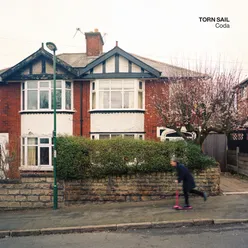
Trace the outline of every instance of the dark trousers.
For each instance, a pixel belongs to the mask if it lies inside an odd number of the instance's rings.
[[[185,201],[185,205],[188,206],[189,204],[189,193],[192,193],[198,195],[202,197],[204,197],[204,193],[200,191],[193,189],[190,190],[190,192],[187,188],[183,188],[184,195]]]

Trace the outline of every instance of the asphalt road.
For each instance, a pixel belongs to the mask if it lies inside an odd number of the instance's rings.
[[[64,235],[55,235],[47,236],[27,237],[0,239],[0,248],[24,248],[28,247],[37,248],[42,248],[46,247],[53,248],[109,248],[156,248],[222,248],[248,248],[248,224],[244,225],[236,225],[212,227],[203,227],[168,229],[160,229],[140,230],[117,233],[119,232],[106,233],[70,234]]]

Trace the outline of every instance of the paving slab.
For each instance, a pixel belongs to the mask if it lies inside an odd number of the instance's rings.
[[[228,174],[225,174],[221,175],[220,184],[221,189],[224,194],[248,194],[248,180],[246,179],[239,178],[227,173]]]

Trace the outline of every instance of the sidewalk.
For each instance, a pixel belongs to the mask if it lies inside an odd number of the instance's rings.
[[[163,221],[188,220],[197,219],[248,219],[248,214],[247,210],[248,202],[248,195],[232,195],[228,196],[224,196],[210,197],[205,204],[201,198],[192,198],[191,203],[195,209],[188,211],[178,211],[171,209],[175,202],[171,200],[165,200],[153,202],[121,203],[91,204],[83,205],[76,207],[72,207],[56,210],[49,209],[43,210],[8,211],[0,212],[0,231],[7,230],[52,228],[97,225],[103,225],[125,223],[156,222]]]
[[[247,179],[243,179],[237,175],[232,175],[228,173],[226,173],[221,175],[220,185],[222,190],[223,194],[248,194],[248,181]]]

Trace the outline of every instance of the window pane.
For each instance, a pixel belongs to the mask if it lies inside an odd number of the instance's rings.
[[[119,134],[111,134],[111,139],[121,138],[121,135]]]
[[[38,143],[38,138],[30,138],[26,139],[28,140],[28,145],[37,145]]]
[[[99,139],[110,139],[110,135],[109,134],[105,135],[101,134],[100,136],[99,134]]]
[[[40,150],[40,165],[49,165],[49,147],[41,147]]]
[[[134,92],[124,92],[124,108],[134,108]]]
[[[95,109],[96,107],[96,93],[92,93],[92,109]]]
[[[38,163],[37,164],[38,160],[38,147],[36,146],[28,146],[28,165],[37,165]]]
[[[27,82],[27,88],[30,89],[37,89],[37,82],[33,81],[31,82]]]
[[[71,82],[66,82],[66,89],[71,89]]]
[[[111,83],[111,89],[114,90],[122,90],[122,82],[120,81],[114,81],[112,82]]]
[[[110,88],[110,83],[107,81],[103,81],[105,82],[99,82],[99,89],[102,90],[109,90]]]
[[[92,89],[94,92],[95,88],[95,82],[92,82]]]
[[[22,110],[25,110],[25,91],[22,91]]]
[[[122,108],[122,93],[118,91],[116,92],[117,91],[112,91],[111,94],[111,108]]]
[[[138,107],[139,109],[143,109],[143,92],[139,92],[138,95]]]
[[[48,88],[49,86],[49,82],[40,82],[40,87],[43,88]]]
[[[134,135],[129,134],[131,135],[127,134],[125,134],[124,137],[126,139],[134,139]]]
[[[57,109],[61,109],[62,105],[62,90],[60,89],[58,90],[56,90],[56,101]],[[54,108],[53,105],[53,98],[54,100],[53,95],[53,90],[51,91],[52,95],[52,110]]]
[[[71,110],[71,90],[66,90],[66,108],[67,110]]]
[[[26,89],[25,88],[25,83],[22,83],[22,90]]]
[[[62,82],[60,81],[56,81],[56,88],[62,88]],[[51,83],[52,87],[50,88],[54,88],[54,82],[52,81]]]
[[[143,87],[143,85],[141,81],[139,83],[139,89],[142,89]]]
[[[139,139],[142,140],[143,140],[143,135],[139,135]]]
[[[29,110],[36,110],[37,108],[37,102],[38,104],[37,97],[37,90],[29,90],[28,93],[28,97],[27,95],[28,99],[27,98],[28,102],[28,106],[27,106]]]
[[[22,146],[22,165],[25,165],[25,146]]]
[[[49,107],[49,91],[40,91],[40,108],[43,109],[48,109]]]
[[[109,107],[109,92],[100,92],[100,97],[99,102],[100,102],[99,106],[100,105],[99,107],[103,109],[108,109]]]
[[[40,138],[40,144],[49,144],[49,138]]]
[[[124,90],[134,90],[134,82],[132,81],[125,81],[123,85]]]

